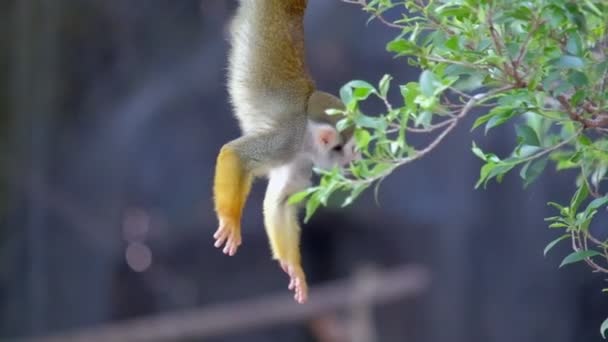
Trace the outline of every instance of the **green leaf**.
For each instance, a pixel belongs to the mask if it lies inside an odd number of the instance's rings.
[[[353,120],[355,124],[359,127],[369,128],[379,130],[385,130],[387,126],[387,123],[383,117],[375,117],[369,116],[362,114],[354,116]]]
[[[589,193],[586,182],[582,182],[581,186],[578,188],[573,197],[571,200],[570,207],[570,211],[572,215],[576,214],[578,211],[578,209],[583,201],[588,197]]]
[[[417,109],[417,105],[415,101],[420,94],[420,85],[414,82],[410,82],[404,86],[400,86],[400,91],[404,101],[405,107],[406,105],[407,110],[411,111],[415,111]]]
[[[379,88],[380,94],[382,97],[386,97],[389,89],[391,80],[392,80],[392,76],[391,76],[387,74],[383,76],[379,83]]]
[[[608,318],[602,322],[600,329],[600,332],[603,338],[606,339],[606,338],[605,334],[608,329]]]
[[[320,202],[323,206],[327,206],[328,201],[330,197],[334,192],[340,188],[340,184],[339,183],[336,179],[332,177],[332,178],[320,187],[319,191],[315,194],[318,198]],[[323,180],[327,180],[327,177],[323,177]]]
[[[368,89],[374,91],[375,91],[375,87],[371,84],[368,82],[361,80],[355,80],[348,82],[345,86],[353,88],[361,88]]]
[[[397,38],[387,44],[386,48],[388,52],[394,53],[398,56],[408,55],[412,55],[420,51],[419,47],[413,42],[402,38]]]
[[[517,113],[514,109],[510,108],[503,108],[503,110],[499,112],[495,115],[490,118],[486,124],[485,129],[485,131],[486,135],[488,131],[493,128],[503,124],[513,117],[513,116],[517,114]]]
[[[305,217],[304,222],[308,222],[310,219],[314,214],[320,205],[321,204],[320,199],[316,196],[312,196],[308,201],[306,205],[306,213]]]
[[[566,45],[566,50],[571,54],[575,56],[579,56],[582,54],[583,50],[583,44],[581,40],[581,36],[577,33],[579,32],[574,32],[569,35],[568,38]]]
[[[360,100],[364,100],[368,98],[371,93],[372,95],[373,91],[374,90],[367,88],[354,88],[353,94],[355,99]]]
[[[379,175],[392,168],[394,168],[394,164],[386,163],[377,163],[372,169],[371,171],[370,171],[373,176],[375,176]]]
[[[342,132],[351,126],[352,122],[351,121],[349,118],[342,118],[344,119],[340,119],[336,124],[336,129],[340,132]]]
[[[604,16],[603,15],[602,11],[590,0],[584,0],[585,3],[588,8],[595,14],[600,17]],[[604,323],[606,323],[605,321]]]
[[[595,199],[588,204],[586,209],[584,211],[588,214],[595,210],[596,210],[601,207],[604,206],[608,205],[608,195],[605,195],[605,196],[598,198]]]
[[[552,64],[558,68],[563,69],[579,69],[584,67],[584,61],[580,58],[575,56],[565,55],[564,55],[555,60],[553,60]]]
[[[341,100],[343,103],[348,105],[352,101],[353,97],[353,91],[352,87],[347,84],[340,88],[340,96]]]
[[[543,252],[543,255],[546,256],[549,251],[556,246],[559,242],[563,240],[571,237],[571,235],[570,234],[566,234],[561,236],[547,244]]]
[[[464,92],[468,92],[473,91],[483,86],[486,75],[478,72],[479,73],[475,73],[468,75],[464,75],[460,76],[458,80],[454,83],[453,88],[457,89]]]
[[[477,118],[474,123],[471,129],[472,130],[482,125],[488,121],[491,117],[495,115],[495,113],[491,113],[491,112],[489,113],[484,115]]]
[[[487,182],[489,173],[496,165],[495,163],[489,162],[482,166],[480,170],[480,175],[478,180],[475,186],[476,190],[480,185],[484,184],[484,188]]]
[[[357,129],[355,132],[355,140],[359,149],[365,150],[369,144],[372,139],[372,137],[370,133],[366,130],[362,129]]]
[[[435,10],[438,16],[443,17],[449,17],[453,16],[459,18],[469,17],[472,13],[471,8],[467,6],[459,6],[452,4],[448,3],[444,5],[437,7]]]
[[[484,152],[473,142],[472,151],[474,154],[484,161],[487,161],[487,158]]]
[[[524,188],[528,187],[529,185],[537,179],[544,170],[547,164],[548,158],[543,158],[535,160],[526,163],[522,168],[520,174],[521,177],[524,181]]]
[[[326,114],[331,116],[338,115],[342,115],[344,114],[344,110],[337,109],[331,108],[330,109],[326,109],[325,112]]]
[[[489,180],[495,177],[497,182],[501,183],[504,176],[507,173],[513,168],[517,165],[515,164],[508,164],[504,163],[502,164],[498,164],[489,172],[487,180]]]
[[[571,264],[582,261],[582,260],[596,256],[600,255],[602,254],[594,250],[582,250],[580,251],[574,252],[565,257],[559,266],[560,268],[566,265]]]
[[[288,204],[293,205],[301,202],[302,201],[311,194],[318,190],[318,187],[313,187],[315,188],[310,188],[293,194],[289,197],[288,202]]]
[[[491,128],[496,127],[504,123],[519,113],[519,112],[514,109],[513,104],[508,106],[502,106],[493,108],[489,113],[477,118],[474,123],[472,129],[473,130],[481,125],[485,123],[486,124],[485,129],[486,134]]]
[[[368,98],[370,94],[375,93],[376,91],[375,87],[369,83],[365,81],[357,80],[353,80],[348,83],[342,87],[340,94],[344,103],[348,104],[354,98],[358,100],[364,100]],[[349,100],[348,102],[344,100]]]
[[[555,202],[548,202],[547,205],[554,207],[556,209],[561,211],[561,210],[566,208],[566,207]]]
[[[444,45],[445,45],[445,47],[451,50],[459,50],[459,37],[457,36],[453,36],[447,40]]]
[[[509,13],[509,14],[515,18],[526,22],[532,20],[533,16],[533,15],[532,11],[528,8],[523,6],[519,6],[513,11]]]
[[[586,146],[590,146],[592,143],[592,141],[586,135],[582,134],[578,137],[578,142],[582,145]]]
[[[483,165],[480,171],[480,176],[474,188],[477,188],[483,184],[485,189],[486,184],[493,178],[496,178],[497,182],[501,182],[504,175],[514,167],[515,167],[515,164],[497,163],[491,161]],[[486,159],[488,156],[486,154]]]
[[[434,96],[435,91],[439,83],[435,75],[429,70],[426,70],[421,73],[419,82],[422,94],[427,97],[431,97]]]
[[[575,70],[569,74],[568,79],[571,84],[576,87],[580,87],[585,86],[589,84],[589,80],[586,75],[585,73],[578,71]]]
[[[366,184],[359,184],[352,190],[350,195],[345,199],[341,207],[345,207],[352,204],[357,197],[358,199],[359,195],[369,186]]]
[[[536,132],[534,129],[527,125],[518,125],[515,127],[517,136],[521,138],[523,143],[527,145],[534,146],[541,146],[540,141]]]

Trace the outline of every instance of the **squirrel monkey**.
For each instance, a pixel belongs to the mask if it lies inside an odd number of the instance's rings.
[[[241,215],[254,177],[267,176],[269,181],[263,205],[265,226],[273,256],[290,278],[289,289],[295,292],[294,299],[303,304],[307,298],[307,284],[301,264],[300,247],[300,230],[296,207],[288,204],[288,197],[309,186],[313,165],[322,168],[330,168],[336,165],[343,166],[351,162],[357,155],[351,132],[338,132],[334,125],[339,118],[328,116],[324,110],[332,108],[343,108],[341,101],[333,95],[316,90],[305,63],[303,19],[308,0],[240,0],[236,15],[231,23],[231,50],[229,54],[228,81],[229,95],[243,135],[221,147],[217,160],[214,183],[214,198],[219,227],[214,235],[216,248],[222,247],[225,254],[233,256],[241,243]]]

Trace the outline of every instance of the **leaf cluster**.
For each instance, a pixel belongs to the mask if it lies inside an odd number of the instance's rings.
[[[552,229],[562,229],[560,236],[546,247],[545,254],[559,242],[570,241],[574,252],[564,258],[561,266],[583,261],[596,271],[608,273],[602,263],[608,260],[607,241],[591,235],[589,226],[598,211],[608,204],[608,198],[603,186],[608,170],[608,31],[608,3],[601,0],[535,0],[521,1],[499,0],[342,0],[360,5],[370,16],[370,21],[377,21],[395,30],[395,36],[386,45],[387,52],[420,69],[421,73],[417,82],[401,83],[385,74],[376,85],[359,80],[347,84],[339,91],[346,109],[329,111],[334,115],[340,115],[339,129],[354,129],[357,146],[363,157],[343,170],[317,170],[321,175],[321,184],[291,197],[292,204],[305,199],[308,219],[320,205],[327,205],[332,195],[340,193],[342,206],[350,205],[367,188],[376,187],[395,170],[432,152],[460,123],[466,115],[477,115],[472,128],[490,135],[497,126],[509,125],[516,139],[510,153],[501,156],[483,149],[483,142],[472,143],[472,152],[481,160],[480,175],[475,187],[485,187],[492,181],[500,182],[509,174],[517,171],[524,187],[528,187],[551,167],[556,172],[571,170],[576,190],[569,205],[551,204],[560,214],[546,219]],[[366,113],[360,106],[373,97],[385,104],[380,113]],[[412,134],[429,136],[422,145],[412,143]],[[602,327],[602,334],[608,326],[607,321]]]

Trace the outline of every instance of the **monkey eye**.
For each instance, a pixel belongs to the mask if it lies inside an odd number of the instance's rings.
[[[337,152],[341,152],[343,148],[343,146],[338,144],[339,145],[334,146],[332,150]]]

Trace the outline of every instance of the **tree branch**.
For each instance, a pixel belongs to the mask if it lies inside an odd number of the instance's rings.
[[[564,95],[558,95],[556,98],[566,111],[571,119],[578,122],[582,123],[585,128],[599,128],[608,126],[608,113],[595,111],[594,118],[590,119],[584,117],[573,108],[570,103],[570,99]],[[585,104],[582,106],[585,107]]]

